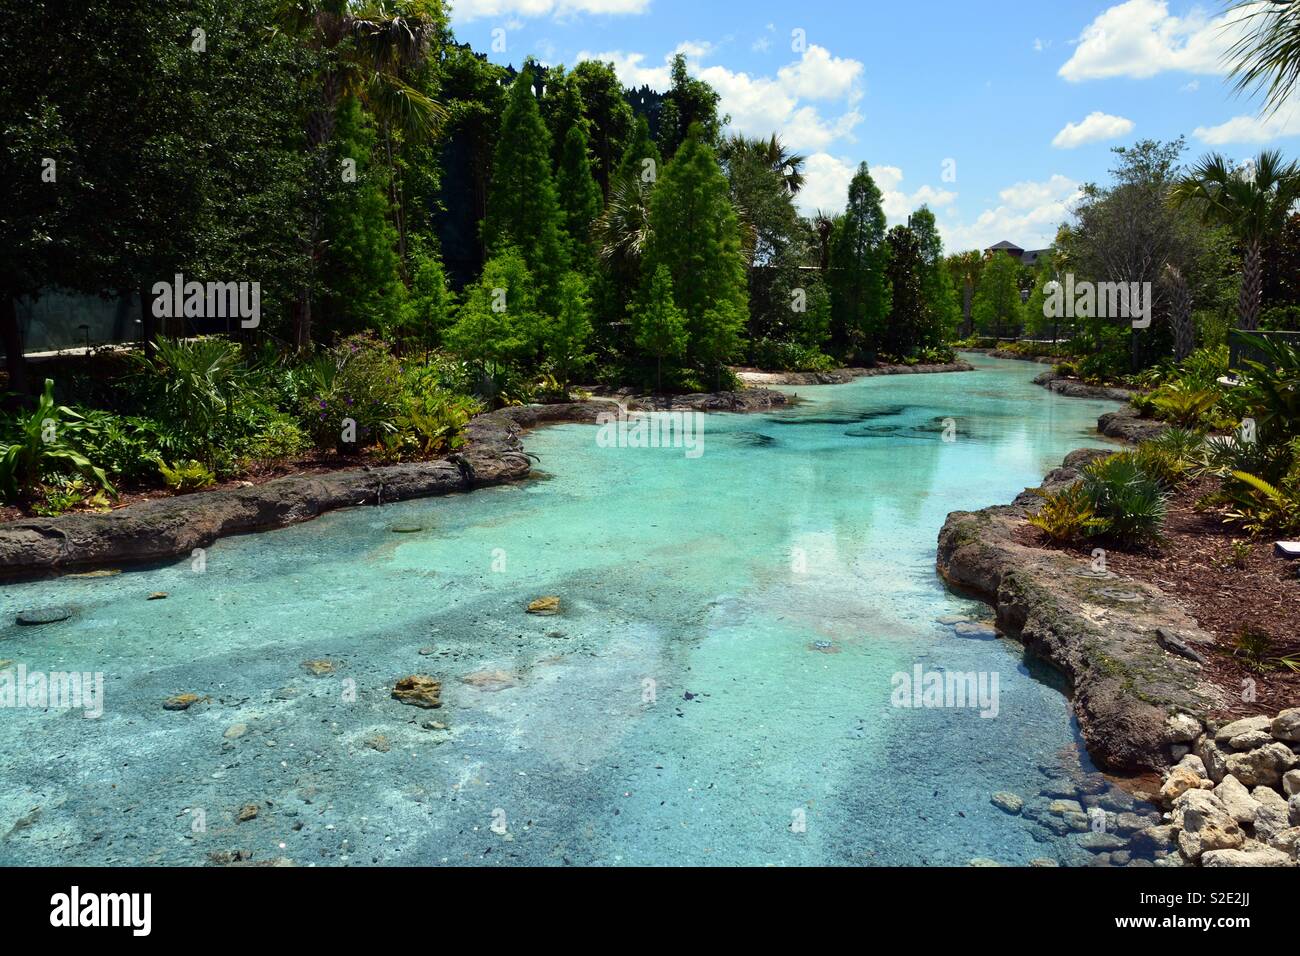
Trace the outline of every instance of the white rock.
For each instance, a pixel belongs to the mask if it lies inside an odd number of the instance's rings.
[[[1221,727],[1215,734],[1215,741],[1220,744],[1226,744],[1234,737],[1254,731],[1269,731],[1274,723],[1273,719],[1266,716],[1255,716],[1234,721]]]
[[[1283,777],[1282,785],[1283,792],[1288,796],[1293,796],[1300,793],[1300,769],[1288,771]]]
[[[1300,794],[1290,796],[1289,805],[1290,821],[1293,825],[1300,826]]]
[[[1284,852],[1265,846],[1258,846],[1248,850],[1231,849],[1206,851],[1201,858],[1202,866],[1212,868],[1239,867],[1290,867],[1295,865],[1294,860]]]
[[[1274,742],[1272,734],[1265,730],[1257,730],[1237,735],[1229,740],[1228,745],[1235,751],[1248,751],[1260,748]]]
[[[1166,740],[1171,743],[1178,744],[1190,743],[1196,740],[1204,731],[1199,721],[1187,714],[1179,712],[1172,715],[1166,720]]]
[[[1190,790],[1211,788],[1214,784],[1185,761],[1189,759],[1196,760],[1199,765],[1201,761],[1194,756],[1187,758],[1170,772],[1161,789],[1161,795],[1167,805],[1173,804],[1177,799]]]
[[[1300,826],[1291,827],[1276,834],[1268,840],[1269,845],[1295,858],[1300,854]]]
[[[1235,753],[1228,756],[1226,762],[1227,770],[1248,787],[1263,786],[1275,787],[1280,785],[1283,774],[1294,767],[1300,760],[1285,744],[1276,742],[1246,753]]]
[[[1220,749],[1212,737],[1206,735],[1199,740],[1194,751],[1202,760],[1212,781],[1216,783],[1221,782],[1227,773],[1226,762],[1227,754]]]
[[[1271,723],[1270,731],[1273,737],[1281,741],[1300,742],[1300,708],[1292,708],[1281,712]]]
[[[1260,841],[1271,842],[1271,838],[1290,828],[1289,809],[1286,800],[1275,791],[1267,787],[1257,787],[1250,795],[1259,804],[1254,821],[1254,834]]]
[[[1253,824],[1260,805],[1250,794],[1246,787],[1234,776],[1228,774],[1214,790],[1214,794],[1239,824]]]
[[[1181,768],[1186,768],[1191,770],[1203,779],[1209,779],[1208,772],[1204,762],[1200,757],[1193,754],[1188,754],[1181,758],[1177,766]]]
[[[1246,835],[1221,802],[1212,793],[1202,790],[1190,790],[1178,798],[1174,806],[1175,826],[1179,828],[1178,845],[1183,857],[1193,862],[1199,859],[1204,852],[1216,850],[1237,849],[1245,843]]]

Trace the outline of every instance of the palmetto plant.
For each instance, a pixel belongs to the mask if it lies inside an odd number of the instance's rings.
[[[1263,284],[1263,254],[1265,243],[1281,231],[1292,209],[1300,199],[1300,164],[1284,162],[1280,151],[1265,151],[1245,167],[1237,167],[1218,153],[1207,155],[1173,186],[1168,199],[1174,207],[1191,209],[1203,223],[1228,227],[1243,245],[1243,278],[1239,301],[1240,328],[1253,332],[1258,326]]]
[[[1283,442],[1300,433],[1300,349],[1288,343],[1239,332],[1238,337],[1263,357],[1265,362],[1247,360],[1244,383],[1256,416],[1260,439],[1266,443]]]
[[[78,448],[75,441],[77,436],[88,432],[94,427],[82,416],[66,406],[56,405],[53,397],[54,381],[46,378],[38,405],[31,413],[19,419],[17,440],[10,443],[0,443],[0,488],[8,501],[12,501],[32,491],[46,473],[58,471],[73,471],[93,480],[110,493],[115,492],[103,469],[93,464]]]
[[[637,267],[651,235],[650,212],[650,198],[654,184],[645,182],[639,177],[629,177],[611,184],[610,198],[605,211],[592,227],[600,257],[607,262],[629,268]]]
[[[245,388],[246,378],[238,345],[223,339],[207,338],[174,341],[158,337],[154,356],[150,358],[133,352],[132,360],[147,386],[156,391],[158,417],[192,448],[204,450],[210,458],[215,432],[232,413],[234,403]]]
[[[1300,3],[1290,0],[1238,0],[1232,9],[1243,11],[1237,22],[1246,29],[1229,50],[1227,56],[1232,65],[1230,75],[1239,91],[1256,90],[1266,93],[1265,111],[1273,114],[1295,93],[1300,90]]]
[[[725,162],[740,159],[753,159],[781,175],[784,183],[791,196],[798,194],[805,182],[803,170],[807,157],[790,152],[774,133],[769,139],[752,139],[743,135],[732,136],[722,145],[721,154]]]

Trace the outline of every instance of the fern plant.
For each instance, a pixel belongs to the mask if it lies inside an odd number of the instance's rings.
[[[111,495],[116,493],[104,470],[93,463],[80,449],[77,438],[88,436],[95,429],[83,416],[66,406],[56,405],[53,397],[54,381],[46,378],[42,394],[36,408],[29,415],[20,417],[17,423],[18,440],[8,443],[0,443],[0,490],[9,502],[32,494],[45,474],[70,471],[92,480]]]
[[[1240,522],[1245,529],[1255,534],[1274,532],[1289,534],[1300,531],[1300,483],[1291,476],[1279,486],[1246,472],[1238,471],[1232,474],[1230,481],[1224,483],[1224,494],[1232,504],[1227,516],[1230,521]]]
[[[1104,533],[1125,545],[1140,545],[1156,543],[1160,538],[1167,512],[1167,496],[1158,479],[1147,472],[1136,454],[1124,453],[1094,462],[1085,469],[1080,483],[1097,516],[1105,522]]]
[[[175,494],[184,494],[208,488],[215,484],[215,474],[200,462],[192,460],[180,462],[170,466],[164,462],[159,464],[159,471],[166,486]]]
[[[1104,530],[1107,522],[1095,514],[1092,504],[1081,485],[1077,483],[1050,494],[1039,489],[1035,491],[1045,500],[1038,512],[1029,516],[1028,522],[1046,533],[1051,541],[1061,544],[1074,544],[1090,535]]]

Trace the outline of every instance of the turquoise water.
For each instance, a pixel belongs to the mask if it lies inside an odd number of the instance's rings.
[[[206,863],[211,853],[247,851],[255,861],[283,857],[300,864],[964,864],[979,856],[1014,865],[1045,857],[1070,865],[1089,859],[1073,840],[990,805],[991,793],[1011,790],[1033,803],[1046,777],[1079,763],[1078,735],[1065,698],[1006,639],[959,636],[938,617],[987,615],[983,606],[947,593],[934,572],[935,537],[949,511],[1007,501],[1083,444],[1099,444],[1092,425],[1112,404],[1061,398],[1030,384],[1040,366],[976,357],[977,373],[865,379],[850,385],[792,389],[804,403],[776,414],[707,417],[698,459],[678,449],[600,448],[593,426],[565,425],[530,433],[526,445],[540,460],[534,481],[467,495],[336,513],[293,529],[217,542],[199,574],[190,560],[106,578],[65,578],[5,586],[0,656],[36,670],[103,672],[106,696],[99,720],[73,710],[0,709],[0,863]],[[997,716],[966,707],[908,708],[891,705],[895,674],[922,670],[997,675]],[[423,673],[443,680],[443,708],[422,712],[389,699],[394,680]],[[12,625],[17,609],[70,606],[72,619],[36,628]],[[548,594],[563,599],[558,618],[525,615],[527,602]],[[211,698],[183,713],[163,710],[162,701],[183,691]],[[336,672],[313,677],[301,662],[329,659]],[[235,822],[244,805],[258,804],[257,818]],[[424,527],[419,534],[393,534],[394,525]]]

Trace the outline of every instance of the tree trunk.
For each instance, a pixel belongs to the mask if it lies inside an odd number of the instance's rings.
[[[144,350],[146,356],[152,357],[156,349],[156,340],[158,333],[158,323],[152,307],[151,290],[141,286],[137,291],[140,302],[141,337]]]
[[[27,387],[26,363],[20,330],[18,326],[15,295],[6,293],[0,307],[0,333],[6,353],[6,364],[9,380],[9,389],[14,395],[8,399],[7,404],[15,408],[20,407],[27,399]]]
[[[1257,238],[1247,241],[1245,252],[1243,278],[1239,302],[1240,328],[1247,331],[1253,332],[1258,328],[1259,316],[1262,298],[1263,274],[1263,261],[1262,244]]]

